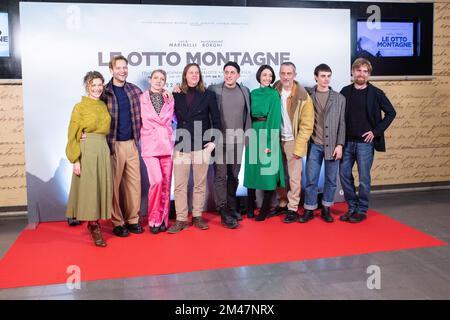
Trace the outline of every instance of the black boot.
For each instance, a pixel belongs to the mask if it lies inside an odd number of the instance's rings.
[[[240,213],[236,210],[234,209],[230,209],[230,215],[238,221],[242,221],[242,217]]]
[[[313,211],[311,210],[305,210],[303,216],[300,217],[298,221],[300,223],[304,223],[308,222],[308,221],[313,219]]]
[[[271,211],[270,212],[268,216],[271,217],[277,216],[283,214],[287,214],[288,212],[289,211],[287,206],[282,207],[278,206],[273,210]]]
[[[265,212],[261,209],[259,213],[255,218],[255,221],[263,221],[267,218],[268,212]]]
[[[221,208],[217,211],[220,213],[221,217],[221,224],[225,226],[226,228],[233,229],[239,226],[239,225],[236,219],[231,216],[229,211],[224,208]]]
[[[68,220],[67,221],[69,226],[77,226],[81,224],[81,221],[80,221],[75,218],[68,218]]]
[[[294,222],[298,220],[298,215],[296,211],[288,210],[285,218],[284,219],[284,223],[290,223]]]
[[[350,210],[348,211],[344,214],[340,216],[339,220],[346,222],[348,222],[351,216],[352,216],[356,213],[354,211]]]
[[[248,192],[247,199],[247,218],[254,218],[255,216],[254,212],[255,208],[255,203],[256,193],[255,189],[248,189],[247,192]]]
[[[260,212],[257,217],[256,215],[255,221],[264,221],[267,217],[269,213],[270,209],[270,203],[272,198],[273,192],[274,191],[264,191],[264,196],[262,205],[261,207]]]
[[[321,218],[326,222],[331,223],[335,220],[331,217],[330,212],[330,208],[325,206],[323,206],[321,214]]]
[[[251,218],[250,219],[255,217],[254,210],[255,209],[247,209],[247,218]]]
[[[349,219],[349,222],[352,223],[359,223],[361,222],[367,218],[367,215],[365,214],[356,212],[356,213],[352,215]]]
[[[160,232],[160,228],[156,226],[152,226],[154,227],[149,227],[150,232],[154,234],[158,234]]]
[[[167,228],[165,224],[165,221],[163,221],[159,228],[159,232],[163,232],[167,231]]]

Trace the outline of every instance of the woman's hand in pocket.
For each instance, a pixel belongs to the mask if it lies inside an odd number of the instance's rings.
[[[81,169],[80,162],[77,162],[73,164],[73,171],[75,175],[80,176],[81,172]]]

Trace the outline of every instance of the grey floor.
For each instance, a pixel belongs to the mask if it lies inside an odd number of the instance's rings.
[[[255,266],[158,276],[87,282],[82,283],[81,289],[68,289],[66,285],[56,285],[0,290],[0,299],[212,299],[216,300],[229,299],[411,299],[450,299],[450,246],[436,247],[306,261]],[[371,207],[401,222],[450,243],[450,190],[428,192],[415,192],[379,195],[373,195]],[[27,223],[24,219],[1,219],[0,224],[0,256],[1,258]],[[368,274],[367,268],[374,265],[380,268],[381,289],[369,289],[367,285]]]

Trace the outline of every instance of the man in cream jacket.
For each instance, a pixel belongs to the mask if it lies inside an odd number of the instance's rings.
[[[302,168],[302,158],[306,156],[308,142],[312,134],[314,126],[314,108],[312,100],[305,89],[295,80],[297,74],[295,65],[291,62],[285,62],[281,64],[279,74],[280,80],[275,83],[274,87],[280,93],[282,105],[282,109],[281,144],[286,183],[287,188],[278,188],[277,192],[279,199],[279,204],[270,215],[276,215],[287,213],[284,222],[289,223],[297,221],[298,217],[297,211],[300,199]]]

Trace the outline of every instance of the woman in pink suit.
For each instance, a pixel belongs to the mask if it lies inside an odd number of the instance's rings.
[[[159,232],[166,231],[168,224],[168,219],[170,204],[170,189],[172,166],[172,156],[174,147],[172,121],[174,109],[174,101],[172,97],[167,97],[167,94],[163,94],[166,81],[166,71],[159,69],[153,71],[149,79],[150,88],[140,96],[142,124],[141,129],[141,154],[146,166],[150,185],[148,196],[148,218],[150,231],[155,234]]]

